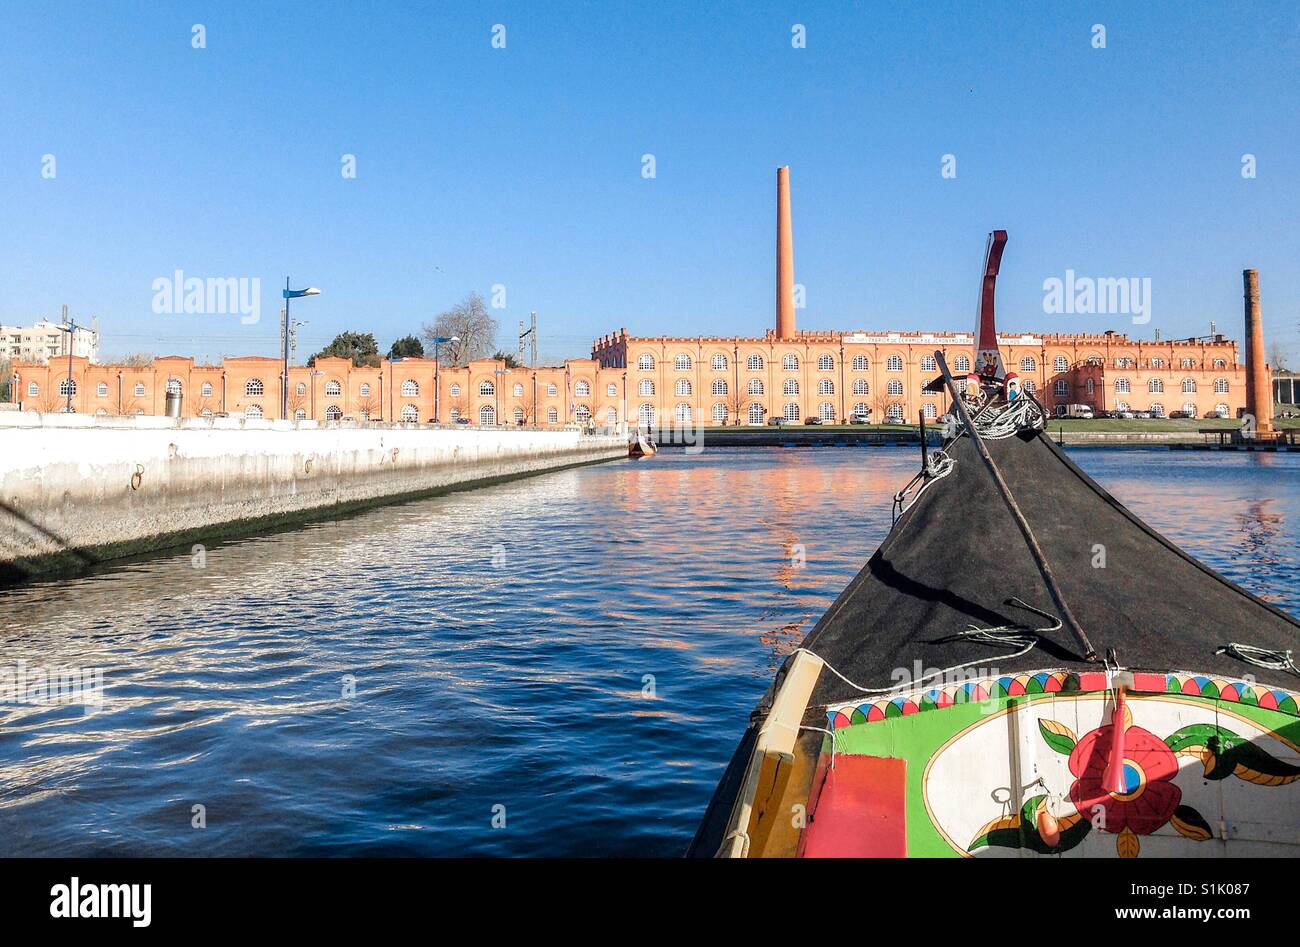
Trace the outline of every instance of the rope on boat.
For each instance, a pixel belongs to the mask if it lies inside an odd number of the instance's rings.
[[[1063,621],[1012,596],[1006,603],[1029,610],[1054,622],[1051,626],[1031,629],[1024,626],[1011,624],[982,628],[972,625],[941,641],[960,639],[1009,647],[1018,649],[1001,657],[1003,661],[1008,661],[1026,654],[1036,646],[1041,633],[1057,631],[1063,627]],[[879,688],[872,688],[861,685],[848,678],[822,657],[809,649],[801,647],[794,650],[804,652],[822,661],[824,667],[846,684],[861,693],[879,695],[918,689],[929,680],[984,662],[987,658],[978,658],[945,668],[933,671],[916,680]]]
[[[835,766],[835,761],[837,750],[837,738],[834,731],[826,728],[802,725],[798,729],[824,733],[830,737],[831,743],[831,754],[829,768],[833,770]]]
[[[1260,648],[1230,641],[1225,647],[1216,650],[1216,654],[1227,653],[1246,663],[1270,670],[1287,671],[1300,676],[1300,671],[1295,664],[1291,650],[1282,651]]]
[[[936,481],[949,475],[955,467],[955,462],[943,449],[936,449],[930,452],[922,469],[905,487],[893,496],[893,523],[895,523],[905,510],[915,503],[926,489]],[[920,483],[919,487],[909,498],[909,492]]]
[[[1012,402],[1002,411],[987,417],[983,413],[974,420],[981,437],[986,440],[997,440],[1012,436],[1025,429],[1041,429],[1045,422],[1045,414],[1036,399],[1023,397]]]

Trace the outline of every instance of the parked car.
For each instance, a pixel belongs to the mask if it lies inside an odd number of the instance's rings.
[[[1091,406],[1084,404],[1070,404],[1065,406],[1065,416],[1073,418],[1079,418],[1090,419],[1095,416]]]
[[[1169,414],[1169,419],[1182,419],[1195,417],[1195,415],[1186,411],[1178,410],[1179,411],[1174,411]]]
[[[851,425],[862,424],[870,424],[870,414],[869,413],[855,413],[849,416],[849,422]]]
[[[455,423],[463,425],[470,425],[470,419],[466,417],[461,417],[456,419]]]
[[[819,425],[823,424],[822,418],[815,416],[811,416],[806,418],[805,417],[804,425]]]
[[[1154,415],[1149,411],[1137,411],[1134,416],[1138,419],[1151,419]]]
[[[1120,419],[1133,419],[1136,417],[1135,413],[1129,410],[1122,410],[1114,413],[1114,417]]]
[[[1207,411],[1206,418],[1229,419],[1231,415],[1229,411],[1225,409],[1215,409],[1208,412]]]
[[[766,423],[770,426],[783,426],[788,423],[784,417],[780,416],[775,416],[768,419]]]

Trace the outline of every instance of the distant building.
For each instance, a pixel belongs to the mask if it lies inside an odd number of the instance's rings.
[[[1272,372],[1273,398],[1275,404],[1290,407],[1300,405],[1300,373],[1281,369]]]
[[[61,324],[46,320],[41,320],[30,326],[18,326],[0,325],[0,356],[15,362],[19,361],[36,364],[44,364],[53,359],[69,354],[69,343],[72,348],[71,355],[95,362],[98,356],[98,333],[96,329],[78,327],[72,332],[65,331]]]

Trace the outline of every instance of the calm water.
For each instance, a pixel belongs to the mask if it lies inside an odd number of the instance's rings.
[[[578,469],[391,508],[209,549],[205,568],[194,568],[188,553],[129,563],[94,576],[3,593],[1,665],[103,667],[106,702],[91,714],[79,707],[0,704],[0,855],[436,854],[675,855],[682,853],[753,705],[779,663],[880,542],[889,525],[891,494],[913,474],[917,454],[904,449],[716,450]],[[1250,590],[1300,614],[1300,456],[1092,450],[1073,454],[1085,469],[1153,525]],[[206,807],[206,828],[191,827],[195,804]],[[496,806],[504,806],[505,827],[491,825]],[[800,544],[807,564],[791,566]]]

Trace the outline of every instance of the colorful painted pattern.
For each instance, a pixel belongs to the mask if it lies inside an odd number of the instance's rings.
[[[895,718],[960,704],[1037,694],[1104,691],[1108,688],[1104,672],[1051,672],[1041,671],[956,683],[864,703],[839,705],[828,710],[828,728],[835,730],[854,725]],[[1300,717],[1300,698],[1294,693],[1253,683],[1178,672],[1165,674],[1135,672],[1133,691],[1140,693],[1172,693],[1210,698],[1256,706]]]

